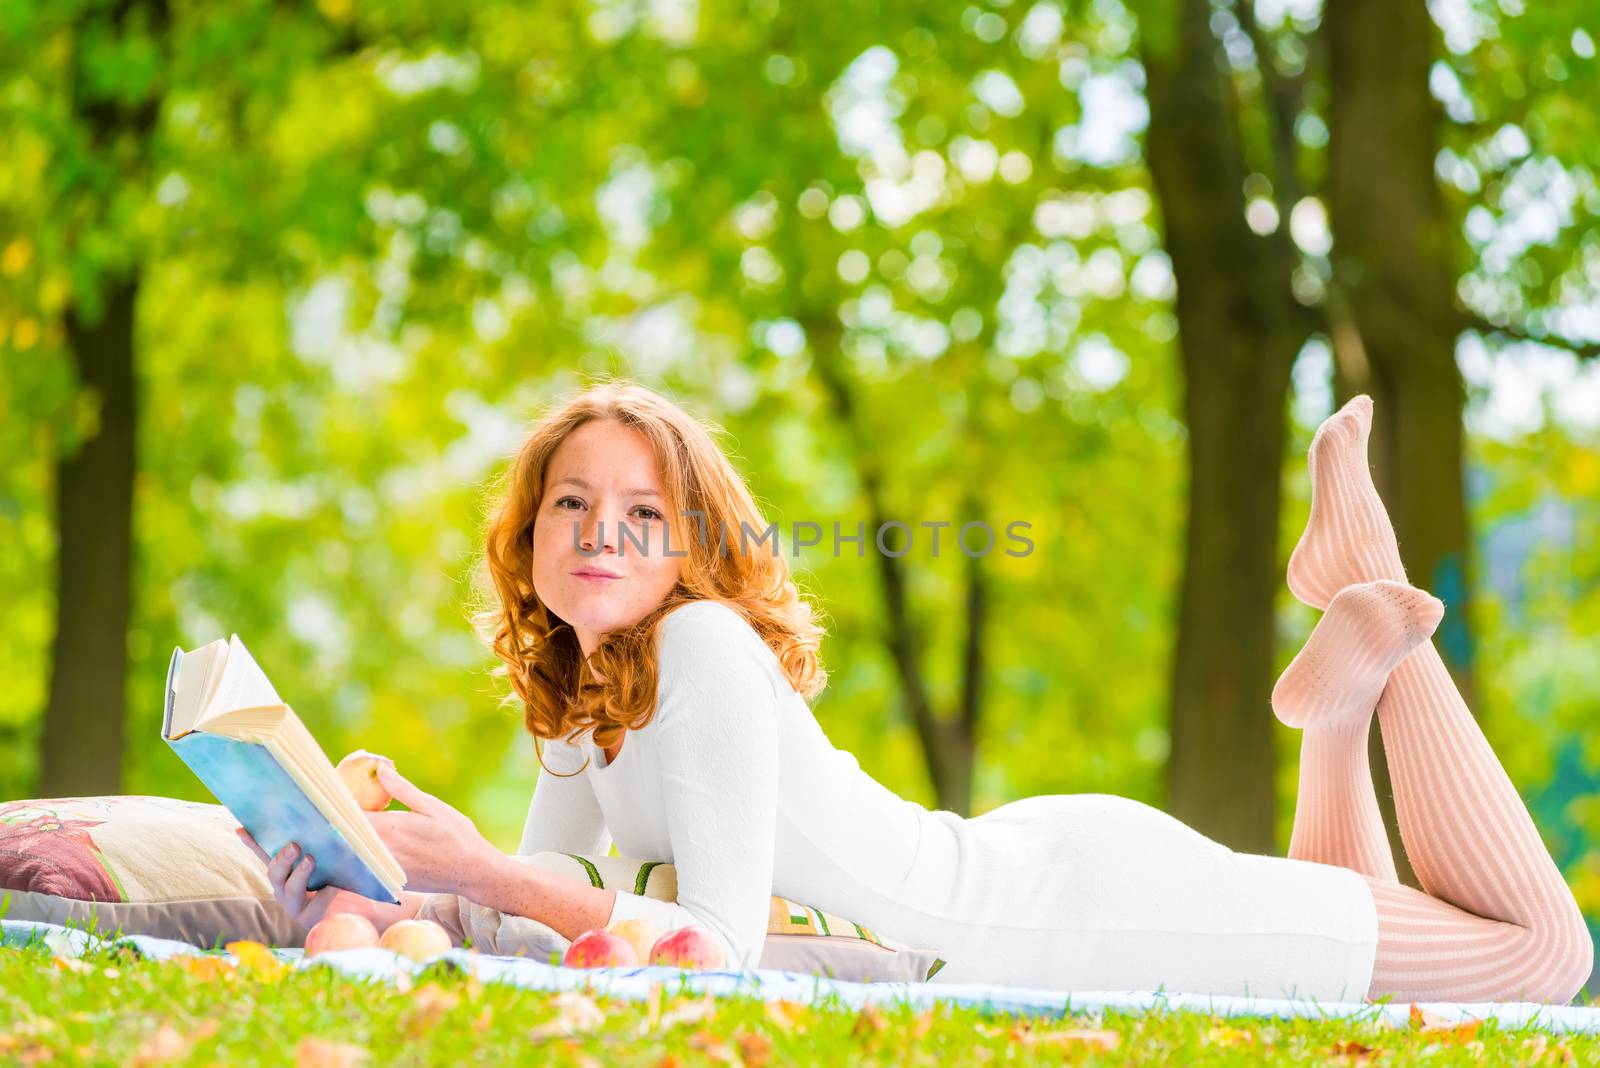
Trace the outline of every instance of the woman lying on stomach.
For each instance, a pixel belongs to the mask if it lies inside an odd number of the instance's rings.
[[[1569,1001],[1588,976],[1594,950],[1579,911],[1515,790],[1466,708],[1430,641],[1443,605],[1405,582],[1389,521],[1370,480],[1365,453],[1371,403],[1360,397],[1324,423],[1311,449],[1314,508],[1288,572],[1293,593],[1326,613],[1273,694],[1277,715],[1304,730],[1300,798],[1289,858],[1236,853],[1147,804],[1101,793],[1026,797],[970,819],[898,798],[828,740],[807,703],[826,681],[817,656],[822,632],[782,557],[751,538],[768,529],[746,485],[704,427],[668,400],[639,386],[611,383],[587,389],[545,416],[531,431],[512,466],[488,535],[485,563],[499,602],[483,623],[543,753],[521,852],[620,853],[676,865],[677,903],[581,884],[507,859],[458,812],[384,767],[382,785],[414,811],[370,815],[409,878],[401,905],[383,906],[331,887],[306,891],[313,860],[282,851],[267,866],[277,898],[307,927],[329,911],[361,911],[381,927],[416,914],[425,892],[453,892],[501,912],[534,918],[569,938],[624,918],[642,917],[664,931],[699,925],[720,941],[730,968],[757,966],[773,893],[839,914],[907,944],[933,948],[948,962],[934,982],[989,982],[1072,990],[1141,989],[1349,1000],[1376,998]],[[1374,708],[1381,715],[1405,844],[1427,893],[1398,883],[1365,759]]]

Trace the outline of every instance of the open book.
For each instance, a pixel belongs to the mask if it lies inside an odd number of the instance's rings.
[[[175,648],[168,670],[162,737],[270,856],[292,841],[316,859],[307,886],[313,890],[331,884],[378,901],[397,903],[407,877],[314,739],[290,707],[283,702],[236,634],[227,641],[217,640],[188,653]]]

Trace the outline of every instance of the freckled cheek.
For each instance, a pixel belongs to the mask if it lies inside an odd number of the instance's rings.
[[[559,528],[561,524],[541,522],[534,530],[531,569],[534,575],[550,578],[560,578],[561,572],[560,562],[564,559],[564,539],[570,535]]]
[[[648,562],[648,568],[641,577],[645,578],[647,585],[653,588],[659,588],[663,593],[674,585],[681,576],[681,560],[674,558],[664,558],[652,555]]]

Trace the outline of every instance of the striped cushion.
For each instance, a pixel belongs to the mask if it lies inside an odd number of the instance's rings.
[[[867,928],[836,915],[774,895],[771,900],[768,925],[768,934],[807,935],[834,937],[855,938],[891,949],[901,949],[906,947],[880,937]]]

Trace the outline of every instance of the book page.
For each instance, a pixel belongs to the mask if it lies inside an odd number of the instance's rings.
[[[173,657],[177,672],[174,679],[169,668],[168,714],[166,724],[166,737],[177,738],[192,730],[202,710],[205,695],[220,674],[220,664],[227,656],[227,644],[219,638],[188,653],[176,649]]]
[[[230,636],[227,653],[214,693],[204,700],[203,708],[196,719],[196,725],[204,725],[209,717],[237,709],[278,705],[283,703],[272,685],[235,633]]]

